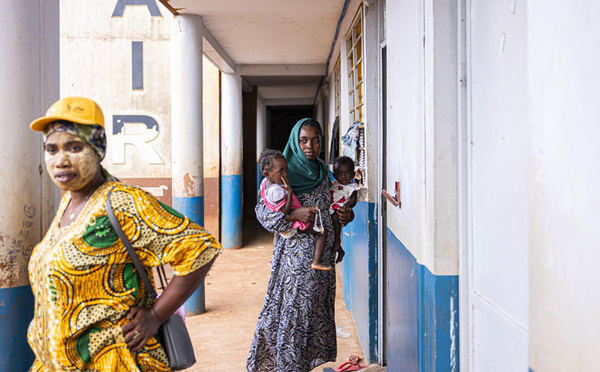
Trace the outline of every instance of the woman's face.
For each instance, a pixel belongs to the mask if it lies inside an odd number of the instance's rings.
[[[320,132],[314,127],[310,126],[300,127],[299,138],[299,145],[302,151],[308,160],[316,160],[320,152],[321,141],[320,138]]]
[[[100,160],[93,148],[78,137],[70,133],[62,132],[55,132],[48,137],[44,147],[45,161],[46,167],[53,182],[63,191],[72,191],[79,190],[91,183],[98,173]]]

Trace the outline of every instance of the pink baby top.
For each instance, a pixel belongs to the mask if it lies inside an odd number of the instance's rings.
[[[280,212],[286,201],[287,191],[281,187],[281,185],[274,183],[267,187],[265,187],[266,183],[266,177],[261,183],[260,189],[262,198],[265,202],[265,204],[269,210]],[[294,221],[291,228],[299,228],[300,230],[304,230],[308,228],[311,224],[298,221]],[[298,200],[295,195],[292,195],[292,209],[298,208],[302,206]]]

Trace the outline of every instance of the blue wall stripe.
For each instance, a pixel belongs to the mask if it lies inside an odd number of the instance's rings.
[[[432,274],[428,268],[417,263],[414,257],[388,228],[387,235],[387,265],[393,269],[387,269],[387,285],[388,317],[386,327],[387,332],[386,336],[388,371],[433,371],[437,372],[448,371],[454,372],[459,371],[458,276],[439,276]]]
[[[425,358],[421,371],[450,371],[455,372],[459,370],[459,346],[458,331],[459,327],[458,320],[458,276],[437,276],[431,273],[427,267],[421,265],[421,310],[424,326],[424,332],[422,333],[424,349],[421,357]]]
[[[0,365],[0,371],[27,371],[34,361],[34,355],[27,342],[27,329],[33,317],[34,307],[34,299],[30,285],[18,287],[0,289],[0,327]]]
[[[139,41],[132,41],[132,90],[143,90],[143,42]]]
[[[193,222],[203,226],[204,222],[204,197],[200,196],[196,197],[172,197],[172,206],[173,208],[187,217]],[[204,281],[193,294],[188,299],[184,304],[186,315],[197,315],[205,312]]]
[[[223,248],[229,249],[241,247],[242,241],[242,175],[230,175],[232,176],[221,175],[221,208],[222,212],[221,221],[221,227],[222,231],[221,235]]]
[[[343,263],[342,277],[344,288],[344,297],[346,306],[353,314],[360,342],[366,357],[372,362],[377,360],[378,307],[377,228],[377,204],[359,201],[354,209],[355,217],[354,221],[344,227],[342,232],[343,240],[343,247],[346,253]]]
[[[386,292],[387,304],[386,338],[387,352],[387,362],[388,370],[401,372],[408,371],[415,372],[419,371],[419,356],[422,349],[419,344],[419,336],[422,331],[422,326],[419,321],[420,317],[418,307],[420,297],[419,284],[420,269],[416,260],[388,228],[386,238],[386,246],[387,254],[385,259],[387,268],[386,272],[387,280]]]

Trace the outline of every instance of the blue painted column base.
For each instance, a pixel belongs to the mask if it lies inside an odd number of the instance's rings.
[[[260,185],[264,177],[263,176],[261,172],[260,166],[258,162],[257,161],[256,170],[256,179],[257,181],[256,186],[257,194],[260,189]]]
[[[204,224],[204,198],[200,196],[198,197],[173,197],[172,202],[173,208],[187,217],[193,222],[201,226]],[[205,297],[204,280],[193,294],[188,299],[184,304],[186,315],[198,315],[205,312]]]
[[[29,285],[26,286],[0,289],[0,336],[0,371],[27,371],[34,361],[34,355],[27,341],[27,329],[33,317],[34,309],[34,298]]]
[[[236,248],[240,248],[242,244],[242,175],[230,175],[232,176],[221,175],[221,205],[222,215],[221,219],[222,237],[221,241],[223,248],[229,249]]]

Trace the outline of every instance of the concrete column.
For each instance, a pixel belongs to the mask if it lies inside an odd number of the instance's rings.
[[[220,157],[220,70],[204,56],[203,71],[203,125],[204,147],[203,151],[204,155],[204,194],[205,198],[204,211],[204,227],[220,242]]]
[[[263,177],[262,176],[258,160],[261,154],[267,147],[267,117],[266,106],[263,101],[259,96],[257,103],[257,120],[256,141],[257,177],[257,190],[258,190]]]
[[[59,85],[58,76],[59,22],[58,1],[8,0],[0,8],[0,22],[2,29],[0,36],[0,49],[10,52],[4,54],[0,68],[0,129],[0,157],[4,160],[0,177],[0,196],[3,204],[0,210],[0,335],[0,371],[26,371],[33,362],[34,356],[27,343],[26,336],[27,328],[33,316],[34,300],[28,280],[28,262],[34,246],[40,241],[45,226],[48,201],[53,193],[47,195],[41,176],[43,171],[41,136],[29,129],[30,121],[42,115],[47,107],[58,98]]]
[[[222,244],[224,248],[240,248],[242,243],[242,153],[243,149],[242,140],[242,81],[239,73],[230,74],[222,73],[222,140],[221,144],[222,148],[221,199],[222,217],[221,221],[222,235]]]
[[[202,34],[203,26],[202,17],[193,15],[180,15],[174,18],[171,42],[171,89],[172,93],[171,104],[172,176],[173,208],[179,211],[198,224],[204,225],[203,164],[202,92],[203,88],[202,47]],[[185,307],[187,315],[195,315],[205,312],[204,282],[185,303]]]

